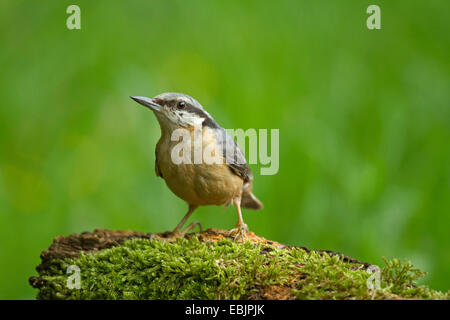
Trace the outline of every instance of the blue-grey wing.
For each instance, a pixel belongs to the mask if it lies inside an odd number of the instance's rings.
[[[218,132],[218,136],[217,140],[221,143],[223,152],[224,159],[226,163],[229,167],[232,172],[242,178],[244,182],[248,182],[252,180],[253,176],[250,168],[246,162],[245,157],[242,151],[236,142],[231,136],[227,134],[225,130],[221,128]]]

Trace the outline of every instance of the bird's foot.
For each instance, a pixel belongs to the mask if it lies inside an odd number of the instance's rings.
[[[203,230],[201,223],[197,221],[195,221],[193,222],[186,227],[182,232],[183,236],[188,232],[193,229],[197,226],[199,227],[199,231],[202,232],[202,228]]]
[[[236,225],[236,228],[231,229],[228,234],[230,236],[234,237],[234,241],[241,241],[243,242],[246,238],[247,234],[249,231],[248,226],[244,223]]]
[[[201,233],[202,231],[202,226],[199,221],[195,221],[188,225],[183,231],[179,230],[176,230],[176,229],[170,233],[170,237],[173,238],[183,238],[186,234],[197,226],[199,227]]]

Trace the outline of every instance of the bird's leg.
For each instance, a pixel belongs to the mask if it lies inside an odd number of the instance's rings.
[[[245,237],[248,231],[248,227],[244,222],[242,216],[240,205],[241,201],[240,197],[233,199],[233,203],[235,206],[237,210],[238,216],[238,220],[237,224],[235,228],[229,231],[229,235],[234,235],[234,240],[244,240]]]
[[[187,213],[184,217],[172,232],[172,234],[176,237],[183,237],[186,233],[192,229],[197,225],[199,225],[201,231],[201,226],[199,222],[194,222],[189,225],[185,230],[181,231],[182,228],[191,215],[198,206],[196,205],[189,205],[189,208]]]

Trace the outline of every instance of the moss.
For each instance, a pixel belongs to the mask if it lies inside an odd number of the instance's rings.
[[[449,299],[449,293],[442,293],[413,283],[424,274],[409,263],[396,260],[385,261],[386,265],[380,270],[381,289],[374,291],[368,290],[366,282],[371,274],[360,264],[344,262],[340,256],[331,256],[325,253],[307,252],[299,248],[279,249],[268,244],[236,243],[226,239],[215,242],[202,242],[196,237],[169,242],[144,239],[128,240],[121,245],[95,253],[82,254],[76,258],[56,259],[52,261],[50,266],[40,272],[40,278],[45,282],[38,294],[38,299],[266,299]],[[69,289],[66,285],[68,277],[66,270],[69,265],[77,265],[81,271],[81,289]]]

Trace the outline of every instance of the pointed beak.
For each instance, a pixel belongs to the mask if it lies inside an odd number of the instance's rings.
[[[145,97],[139,96],[130,96],[130,98],[142,105],[147,107],[154,111],[158,111],[157,112],[161,111],[161,106],[153,101],[153,99]]]

